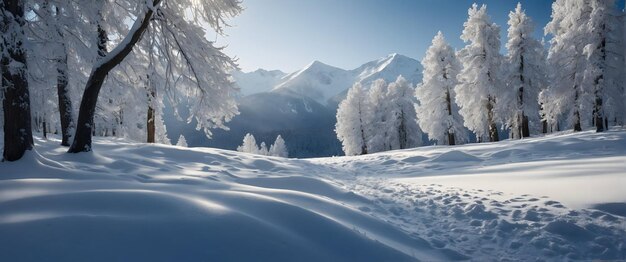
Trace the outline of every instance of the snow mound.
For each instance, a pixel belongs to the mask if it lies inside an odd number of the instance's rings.
[[[483,160],[479,158],[463,152],[461,151],[452,150],[444,153],[431,160],[431,162],[462,162],[477,161],[481,161]]]

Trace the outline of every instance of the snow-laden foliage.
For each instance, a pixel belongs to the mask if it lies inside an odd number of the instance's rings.
[[[386,151],[390,149],[389,141],[387,140],[389,128],[388,127],[390,112],[389,114],[390,108],[388,96],[388,86],[385,80],[381,79],[377,79],[372,83],[368,93],[368,99],[370,106],[369,111],[365,115],[366,122],[368,123],[365,130],[366,138],[367,152],[370,153]]]
[[[485,4],[479,8],[476,3],[468,10],[469,18],[465,23],[461,39],[468,44],[458,52],[458,56],[464,67],[458,76],[459,84],[455,89],[457,96],[456,102],[460,107],[459,113],[463,116],[465,126],[475,133],[480,141],[498,141],[496,119],[502,112],[498,112],[496,107],[497,99],[504,91],[502,77],[502,56],[500,52],[500,27],[490,21]]]
[[[511,138],[518,138],[527,137],[538,130],[539,126],[539,111],[538,96],[539,92],[547,86],[547,78],[543,46],[539,41],[533,38],[535,28],[531,19],[527,15],[519,2],[516,9],[509,13],[509,18],[508,41],[506,45],[508,52],[506,59],[507,63],[506,80],[508,91],[503,93],[499,101],[499,107],[503,112],[502,117],[506,127],[511,129]]]
[[[439,31],[432,41],[432,44],[427,51],[422,63],[424,67],[423,73],[424,77],[423,81],[416,89],[415,95],[418,101],[416,105],[416,112],[419,125],[423,131],[427,133],[430,140],[434,140],[441,145],[449,145],[462,144],[468,142],[468,134],[466,129],[463,125],[463,120],[458,112],[459,108],[455,101],[456,97],[454,89],[458,83],[457,76],[462,66],[456,57],[454,49],[446,42],[442,33]]]
[[[272,156],[282,157],[287,158],[288,156],[288,149],[285,142],[281,136],[282,135],[278,135],[275,141],[271,146],[269,151],[269,155]]]
[[[185,137],[181,134],[178,139],[176,146],[183,147],[188,147],[188,145]]]
[[[254,154],[258,154],[259,150],[255,137],[253,135],[248,133],[244,136],[242,145],[237,148],[237,151],[241,152]]]
[[[413,96],[415,91],[403,77],[399,76],[396,80],[388,85],[383,79],[374,80],[368,92],[363,89],[362,85],[358,82],[349,90],[346,98],[340,104],[337,113],[337,121],[335,130],[338,138],[342,143],[343,150],[346,155],[358,155],[383,151],[416,147],[422,145],[422,132],[417,122]]]
[[[620,15],[615,7],[616,5],[615,0],[590,0],[591,11],[586,31],[587,37],[587,43],[584,48],[583,53],[587,59],[587,64],[585,70],[583,84],[585,88],[585,95],[591,97],[587,99],[593,101],[593,121],[598,131],[602,131],[606,128],[604,124],[619,124],[623,123],[624,99],[622,98],[624,91],[621,77],[622,73],[620,70],[624,68],[623,37],[623,25],[620,20]]]
[[[248,133],[244,136],[242,145],[238,146],[236,151],[247,153],[262,155],[267,156],[288,157],[288,153],[287,148],[285,142],[279,134],[274,143],[268,148],[266,143],[262,141],[259,146],[255,138],[252,134]]]
[[[337,121],[335,131],[339,140],[341,141],[343,150],[346,155],[359,155],[368,153],[367,140],[366,129],[369,124],[368,111],[370,110],[368,97],[366,92],[360,83],[355,83],[353,87],[349,89],[346,99],[340,103],[337,113]]]
[[[545,28],[546,34],[552,35],[548,57],[551,76],[551,82],[548,101],[554,105],[550,112],[559,116],[563,116],[565,121],[564,128],[572,128],[579,130],[590,123],[591,109],[592,103],[585,94],[585,88],[583,84],[584,71],[586,66],[586,59],[582,53],[587,41],[588,36],[585,23],[590,19],[591,8],[586,1],[556,0],[552,6],[552,19]],[[548,116],[554,119],[555,116]]]
[[[414,105],[415,104],[414,95],[415,91],[403,76],[399,76],[395,82],[389,84],[387,97],[390,107],[387,127],[386,132],[388,136],[389,146],[390,150],[413,148],[422,145],[422,131],[418,124],[417,116]]]

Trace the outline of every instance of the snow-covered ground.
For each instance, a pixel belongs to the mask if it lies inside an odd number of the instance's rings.
[[[0,260],[12,261],[45,260],[99,260],[204,261],[208,260],[315,261],[503,260],[626,259],[626,129],[597,134],[592,132],[553,135],[516,141],[448,147],[427,147],[362,156],[309,159],[281,159],[206,148],[179,148],[171,146],[138,144],[116,139],[95,139],[95,152],[72,155],[57,145],[58,140],[36,140],[37,151],[14,163],[0,163]]]

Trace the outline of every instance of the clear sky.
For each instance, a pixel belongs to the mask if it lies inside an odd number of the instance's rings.
[[[501,26],[503,41],[506,36],[508,14],[520,1],[527,13],[536,23],[536,38],[543,38],[543,28],[550,18],[552,0],[357,0],[243,0],[244,12],[230,21],[232,27],[225,29],[227,37],[217,36],[217,45],[227,46],[225,51],[228,55],[236,57],[242,70],[251,71],[261,68],[268,69],[278,69],[288,72],[297,70],[316,60],[345,69],[352,69],[366,62],[394,53],[398,53],[421,60],[437,31],[441,30],[454,48],[461,48],[463,43],[460,37],[463,25],[467,18],[467,11],[472,3],[486,4],[493,22]],[[624,0],[619,0],[622,8]]]

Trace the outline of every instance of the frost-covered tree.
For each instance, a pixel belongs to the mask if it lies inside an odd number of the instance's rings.
[[[592,103],[585,94],[585,89],[583,82],[586,65],[586,59],[583,53],[583,49],[587,45],[588,37],[586,23],[590,20],[591,8],[588,0],[556,0],[552,5],[551,21],[545,26],[545,33],[551,35],[550,46],[548,54],[548,64],[551,69],[550,79],[551,85],[549,95],[545,100],[555,105],[551,113],[565,116],[566,125],[577,131],[582,131],[583,124],[590,123],[591,107]]]
[[[367,114],[369,110],[367,92],[365,91],[360,83],[355,83],[353,87],[348,91],[347,96],[339,105],[336,117],[337,119],[335,130],[337,137],[342,144],[343,150],[346,156],[368,154],[366,129],[368,124],[367,119]]]
[[[623,83],[620,78],[622,74],[621,70],[624,66],[624,57],[622,44],[623,25],[620,20],[619,14],[614,0],[589,0],[591,11],[587,25],[586,36],[587,45],[584,48],[583,53],[587,59],[587,62],[584,74],[583,86],[587,89],[585,93],[588,95],[593,102],[592,120],[598,133],[606,129],[610,119],[613,124],[617,118],[621,118],[620,114],[624,111],[624,102],[621,96],[623,93]]]
[[[444,144],[453,145],[466,143],[468,140],[468,134],[463,124],[463,120],[458,112],[459,108],[455,101],[456,97],[454,89],[458,83],[457,76],[461,68],[460,63],[456,57],[454,49],[446,42],[442,33],[439,31],[432,41],[432,44],[427,51],[422,63],[424,67],[423,74],[423,81],[416,89],[415,95],[418,101],[416,105],[416,110],[419,126],[427,133],[430,140],[436,140],[438,144]]]
[[[457,103],[460,107],[459,113],[463,116],[465,126],[475,133],[480,141],[498,141],[499,139],[496,121],[498,117],[496,109],[497,98],[504,90],[504,85],[502,79],[502,56],[500,52],[500,27],[490,21],[485,4],[479,8],[476,3],[468,10],[469,18],[465,23],[461,38],[467,45],[458,52],[459,60],[463,63],[463,68],[458,77],[459,83],[455,89],[457,96]]]
[[[502,110],[504,121],[506,126],[511,129],[511,138],[518,138],[529,137],[531,134],[531,130],[536,130],[539,124],[539,113],[538,94],[547,84],[547,79],[543,47],[539,41],[533,38],[534,29],[534,25],[531,19],[527,16],[522,8],[521,3],[518,3],[516,9],[509,13],[508,28],[508,40],[506,47],[508,51],[507,62],[506,83],[510,90],[500,97],[499,106]]]
[[[271,146],[269,151],[269,155],[272,156],[282,157],[287,158],[288,156],[288,150],[285,142],[281,136],[282,135],[278,135],[275,141]]]
[[[102,10],[114,10],[108,13],[98,12],[90,16],[96,26],[93,31],[98,35],[97,39],[103,40],[103,35],[115,34],[117,40],[108,53],[98,47],[97,52],[103,55],[93,63],[85,87],[80,106],[75,138],[68,151],[73,153],[91,150],[91,139],[100,91],[110,73],[122,63],[133,50],[144,34],[157,35],[156,39],[149,48],[158,50],[160,61],[167,64],[164,78],[168,81],[166,87],[174,87],[186,96],[190,110],[189,122],[192,118],[197,120],[199,129],[203,129],[206,135],[210,136],[210,128],[225,128],[224,122],[230,120],[238,111],[233,97],[236,91],[227,72],[236,66],[232,60],[206,39],[203,26],[209,25],[218,33],[222,33],[222,26],[226,17],[237,15],[241,11],[240,0],[196,1],[192,0],[174,1],[150,0],[152,1],[118,1],[114,3],[104,2]],[[130,27],[118,21],[134,21]],[[112,32],[106,30],[105,25],[116,30]],[[177,100],[172,99],[174,106],[178,105]]]
[[[415,91],[406,80],[402,76],[398,76],[397,80],[389,84],[387,97],[390,106],[387,129],[389,148],[391,150],[413,148],[422,145],[422,131],[419,127],[413,99]]]
[[[255,137],[251,134],[249,133],[244,136],[242,145],[237,148],[237,151],[247,153],[258,154],[259,150]]]
[[[259,155],[263,155],[265,156],[269,155],[269,151],[267,146],[265,142],[261,142],[260,146],[259,147],[258,153]]]
[[[70,140],[74,130],[74,124],[72,96],[76,96],[70,86],[70,75],[75,74],[80,70],[79,66],[74,65],[70,67],[69,63],[77,59],[88,59],[88,55],[77,45],[83,45],[82,32],[89,26],[78,18],[79,7],[83,2],[72,5],[59,1],[49,0],[41,1],[28,1],[27,9],[30,16],[28,20],[28,36],[31,41],[29,52],[30,76],[30,81],[33,85],[34,101],[47,100],[48,105],[55,107],[53,111],[44,104],[35,103],[32,112],[34,120],[43,116],[54,123],[55,131],[61,131],[61,146],[69,146]],[[74,54],[70,54],[69,49],[73,49]],[[50,92],[52,88],[56,88],[54,92]]]
[[[2,0],[0,3],[0,32],[1,36],[0,45],[0,55],[1,93],[3,109],[4,131],[4,140],[3,159],[9,161],[14,161],[19,159],[24,155],[27,150],[31,150],[33,145],[30,105],[30,96],[27,75],[28,68],[27,65],[25,45],[26,39],[24,31],[25,26],[24,5],[23,1],[19,0]]]
[[[370,153],[380,152],[389,150],[390,146],[388,139],[389,124],[390,109],[391,109],[388,97],[388,86],[384,79],[377,79],[372,83],[368,93],[369,108],[364,117],[366,123],[365,133],[367,152]]]
[[[178,139],[176,146],[183,147],[188,147],[188,145],[185,136],[181,134]]]

